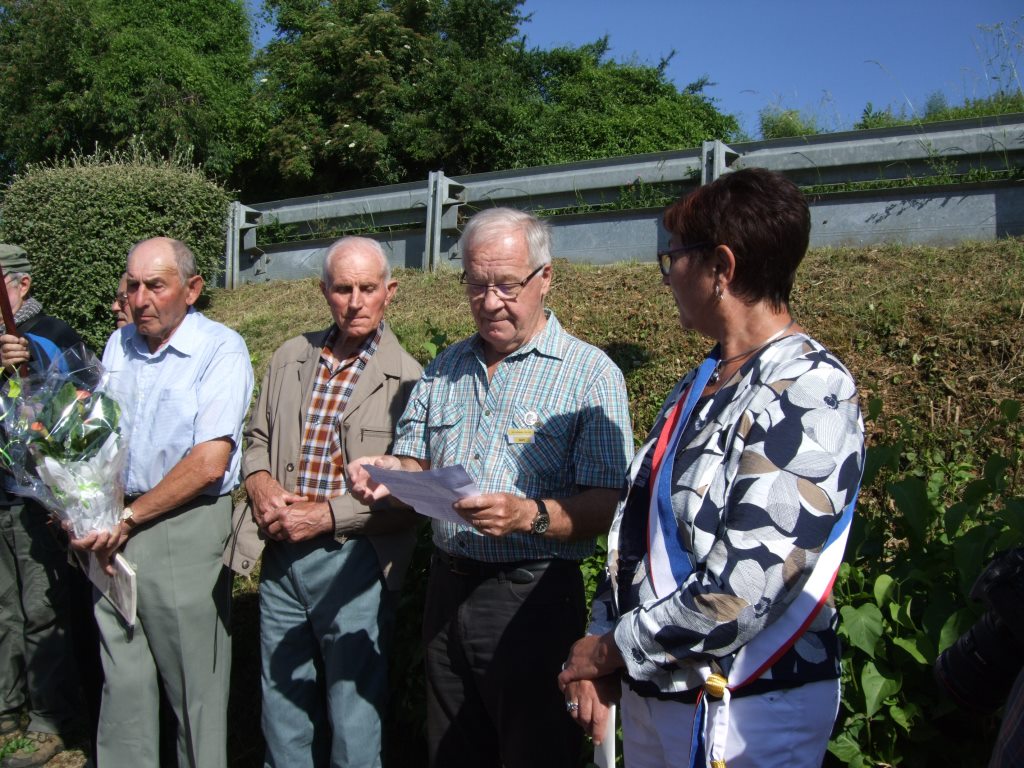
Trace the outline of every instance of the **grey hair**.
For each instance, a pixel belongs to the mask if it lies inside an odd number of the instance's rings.
[[[151,240],[161,240],[169,247],[173,255],[182,285],[186,285],[190,279],[198,274],[195,255],[185,243],[176,239],[165,237],[148,238],[137,243],[131,248],[128,254],[129,261],[138,247]]]
[[[497,207],[484,210],[474,215],[466,226],[460,240],[463,253],[463,262],[476,240],[512,230],[522,232],[527,243],[530,268],[535,268],[551,263],[551,241],[550,226],[532,214],[516,209],[505,207]]]
[[[335,254],[343,249],[353,246],[360,246],[373,252],[379,258],[381,265],[381,273],[384,283],[391,281],[391,266],[383,249],[379,242],[371,238],[356,236],[346,236],[334,242],[328,249],[325,255],[322,270],[322,282],[327,285],[330,281],[329,268]]]

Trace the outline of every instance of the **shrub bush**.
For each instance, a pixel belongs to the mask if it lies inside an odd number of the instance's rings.
[[[1024,429],[1020,401],[1008,399],[1000,402],[997,414],[979,423],[938,425],[933,432],[921,432],[907,418],[893,416],[895,437],[870,447],[864,484],[882,493],[861,508],[834,591],[841,617],[840,632],[844,639],[843,703],[836,735],[829,748],[835,758],[853,768],[877,765],[920,765],[973,766],[987,760],[998,724],[993,716],[959,711],[933,680],[932,667],[938,655],[978,619],[983,607],[967,598],[974,581],[997,552],[1019,546],[1024,538],[1024,497],[1021,493],[1024,476]],[[882,402],[873,399],[868,415],[878,416]],[[992,698],[993,711],[1001,705],[1005,694]],[[1000,670],[1011,681],[1016,670]]]
[[[0,241],[19,244],[29,252],[33,267],[33,292],[48,313],[58,316],[76,329],[94,350],[101,350],[113,327],[109,309],[130,247],[143,238],[162,235],[186,241],[197,257],[197,266],[209,284],[215,282],[222,272],[226,215],[230,198],[226,190],[207,179],[186,153],[169,158],[156,157],[138,143],[125,152],[77,156],[57,163],[32,166],[14,179],[4,194],[0,234]]]

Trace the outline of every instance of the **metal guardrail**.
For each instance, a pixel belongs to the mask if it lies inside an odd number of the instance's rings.
[[[335,236],[317,238],[317,233],[370,229],[384,247],[393,266],[434,269],[457,257],[460,221],[480,208],[501,204],[534,211],[597,209],[587,212],[550,215],[555,256],[594,263],[649,259],[667,237],[660,227],[661,208],[608,209],[599,207],[619,199],[624,192],[661,188],[680,194],[731,169],[758,166],[780,171],[801,186],[818,188],[861,182],[911,180],[978,169],[1002,171],[1024,168],[1024,114],[740,144],[705,143],[701,148],[448,178],[442,172],[431,172],[426,184],[412,183],[232,207],[227,231],[225,284],[231,288],[246,282],[298,278],[318,273],[325,249]],[[813,245],[863,245],[888,242],[940,244],[1024,234],[1024,183],[1006,181],[849,192],[822,192],[811,195]],[[289,242],[259,243],[259,226],[271,223],[293,225],[297,239]]]

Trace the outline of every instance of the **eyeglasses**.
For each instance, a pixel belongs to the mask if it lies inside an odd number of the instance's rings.
[[[531,272],[528,276],[518,283],[486,284],[468,282],[467,275],[464,271],[460,278],[460,284],[466,287],[467,292],[471,298],[477,299],[486,296],[488,291],[493,290],[498,298],[504,301],[514,301],[531,279],[541,271],[546,265],[542,264]]]
[[[115,300],[120,307],[123,310],[127,304],[129,298],[127,293],[122,293],[120,292],[116,294]]]
[[[684,245],[674,248],[664,250],[657,253],[657,258],[661,274],[666,277],[668,276],[673,262],[673,257],[690,251],[699,250],[711,246],[710,241],[702,241],[696,243]]]

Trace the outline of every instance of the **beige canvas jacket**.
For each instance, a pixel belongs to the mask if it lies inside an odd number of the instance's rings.
[[[243,478],[260,471],[269,471],[285,489],[295,489],[305,416],[311,400],[313,380],[327,330],[297,336],[284,343],[273,355],[246,428],[241,474]],[[342,419],[342,444],[346,462],[362,456],[388,453],[393,440],[394,428],[423,369],[401,346],[389,327],[385,327],[380,343],[357,382]],[[329,500],[335,523],[335,537],[341,540],[357,535],[366,535],[375,547],[382,573],[390,590],[399,589],[415,543],[415,528],[418,516],[408,511],[394,510],[371,511],[347,493]],[[236,572],[248,576],[262,552],[264,544],[247,501],[236,506],[233,519],[233,533],[223,561]]]

